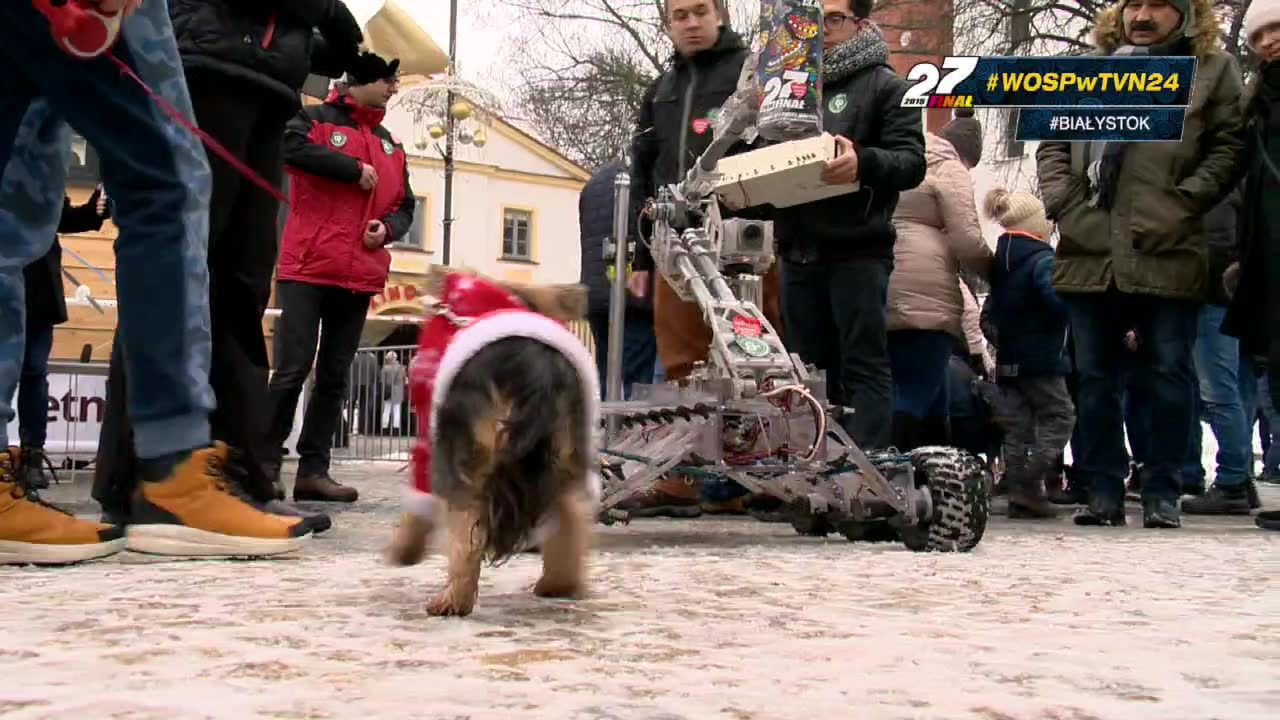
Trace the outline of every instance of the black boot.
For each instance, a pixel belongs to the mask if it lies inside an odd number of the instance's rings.
[[[1157,496],[1149,496],[1142,499],[1143,506],[1144,528],[1153,529],[1173,529],[1181,527],[1179,506],[1177,498]]]
[[[1142,472],[1142,465],[1135,462],[1130,462],[1130,473],[1126,483],[1126,499],[1135,502],[1140,501],[1143,481]]]
[[[1265,530],[1280,531],[1280,511],[1265,511],[1258,513],[1255,519],[1255,524],[1260,528]]]
[[[1215,483],[1209,490],[1199,497],[1191,498],[1182,502],[1182,511],[1190,515],[1249,515],[1251,511],[1250,499],[1248,489],[1249,483],[1242,485],[1222,486]]]
[[[1248,480],[1246,483],[1246,489],[1249,507],[1252,510],[1260,509],[1262,505],[1255,480]]]
[[[1033,460],[1029,462],[1023,477],[1009,476],[1008,518],[1012,519],[1052,519],[1058,516],[1057,510],[1048,500],[1044,486],[1044,478],[1047,472],[1044,464]]]
[[[922,446],[923,429],[921,419],[905,413],[894,413],[892,420],[891,435],[891,442],[898,451],[905,453]]]
[[[288,451],[284,448],[280,448],[278,452],[274,450],[268,451],[265,458],[260,462],[263,471],[271,483],[274,500],[284,501],[286,495],[285,487],[281,477],[284,455]]]
[[[920,421],[920,446],[952,446],[949,419],[945,417],[932,416],[924,418]]]
[[[52,476],[53,470],[52,464],[42,448],[24,447],[20,450],[23,461],[19,479],[24,487],[34,490],[43,490],[48,488],[50,484],[49,477],[45,475],[46,468]]]
[[[1059,505],[1082,505],[1087,504],[1089,497],[1088,488],[1084,483],[1079,481],[1073,469],[1069,466],[1064,468],[1064,473],[1066,480],[1065,487],[1056,488],[1049,492],[1050,502]]]
[[[1087,506],[1078,511],[1073,520],[1076,525],[1117,527],[1126,525],[1126,521],[1123,484],[1116,484],[1113,488],[1109,482],[1104,484],[1096,481],[1091,482]]]

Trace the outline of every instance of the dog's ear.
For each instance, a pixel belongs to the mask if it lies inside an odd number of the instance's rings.
[[[561,322],[568,323],[586,318],[588,300],[586,286],[579,284],[567,284],[539,286],[505,283],[505,287],[514,294],[532,310]]]
[[[451,274],[464,274],[481,278],[509,291],[530,309],[558,321],[567,323],[583,319],[586,315],[588,300],[586,287],[580,284],[532,285],[500,281],[469,269],[433,265],[428,270],[424,291],[431,297],[438,298],[443,294],[445,278]]]
[[[432,298],[438,299],[444,294],[445,279],[451,274],[463,274],[475,276],[475,272],[465,268],[437,265],[430,265],[424,285],[424,292]]]

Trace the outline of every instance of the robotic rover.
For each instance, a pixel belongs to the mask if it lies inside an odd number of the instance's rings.
[[[821,537],[837,531],[851,541],[898,538],[912,551],[968,552],[982,540],[989,512],[990,478],[980,460],[959,450],[945,447],[863,452],[840,425],[839,418],[850,410],[827,402],[824,374],[788,351],[763,312],[762,274],[774,263],[772,222],[721,218],[720,203],[794,205],[839,191],[815,181],[823,163],[835,154],[831,136],[795,140],[727,158],[725,153],[751,129],[757,114],[743,92],[725,103],[713,142],[680,183],[661,188],[653,205],[654,231],[649,242],[656,267],[683,300],[696,302],[713,334],[710,356],[685,383],[636,386],[631,400],[621,401],[621,345],[627,250],[618,242],[605,249],[614,266],[604,435],[601,442],[603,490],[600,518],[606,525],[630,519],[617,506],[672,471],[719,481],[735,481],[750,491],[782,500],[797,533]],[[614,238],[627,238],[630,178],[624,169],[615,182]]]

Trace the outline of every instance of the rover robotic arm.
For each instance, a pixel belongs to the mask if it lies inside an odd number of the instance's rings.
[[[629,518],[615,508],[669,472],[737,482],[753,493],[772,496],[790,505],[793,525],[801,534],[822,535],[839,530],[852,540],[864,537],[870,528],[893,528],[911,549],[968,550],[977,544],[985,527],[988,484],[977,460],[947,448],[865,454],[836,421],[845,410],[826,403],[825,375],[788,352],[777,331],[763,314],[763,276],[775,262],[772,222],[721,217],[721,202],[736,210],[749,205],[791,206],[858,190],[857,185],[829,186],[819,180],[824,164],[836,155],[834,139],[827,135],[790,141],[726,158],[727,151],[754,128],[753,104],[738,94],[725,105],[714,141],[681,182],[660,188],[652,206],[654,229],[649,244],[656,268],[682,300],[697,304],[712,335],[709,357],[684,382],[635,387],[633,400],[620,399],[621,305],[625,270],[615,275],[610,338],[609,397],[601,409],[609,421],[602,452],[604,488],[601,517],[606,523]],[[615,235],[626,237],[627,180],[619,180],[615,205]],[[613,256],[616,269],[625,267],[624,258]],[[611,243],[615,252],[625,253],[623,243]]]

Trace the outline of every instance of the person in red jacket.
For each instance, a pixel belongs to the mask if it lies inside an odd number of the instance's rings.
[[[270,383],[270,413],[266,446],[274,455],[267,460],[267,470],[278,484],[285,442],[290,434],[303,384],[315,362],[316,380],[309,397],[297,449],[300,458],[293,499],[352,502],[358,498],[356,489],[339,484],[329,476],[330,446],[338,424],[349,371],[356,352],[371,297],[384,289],[392,257],[386,246],[401,239],[411,228],[415,203],[404,148],[381,124],[389,101],[398,92],[398,60],[387,61],[371,53],[363,53],[323,105],[304,108],[288,125],[284,142],[292,205],[284,233],[277,273],[277,297],[282,311],[275,328],[275,372]]]

